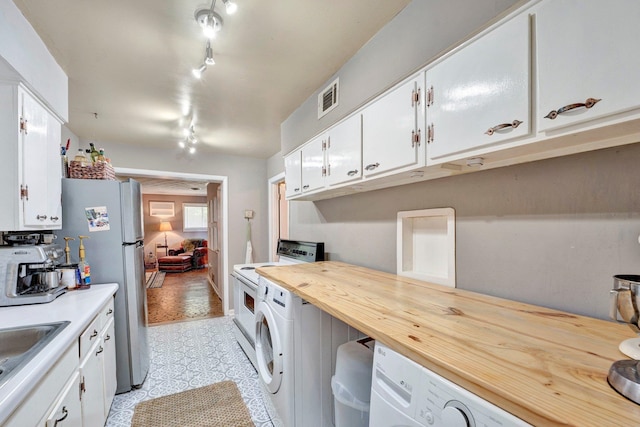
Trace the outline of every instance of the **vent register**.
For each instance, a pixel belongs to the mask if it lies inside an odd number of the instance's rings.
[[[319,119],[338,106],[339,101],[338,96],[339,83],[339,79],[336,79],[318,95],[318,119]]]

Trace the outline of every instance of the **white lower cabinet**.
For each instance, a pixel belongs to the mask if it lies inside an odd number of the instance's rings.
[[[27,426],[46,427],[99,427],[105,424],[116,390],[115,344],[113,311],[114,305],[112,297],[74,343],[68,348],[34,390],[2,427],[23,427]]]
[[[83,426],[81,402],[79,397],[80,379],[79,371],[75,371],[71,378],[63,390],[61,395],[57,403],[46,420],[46,427],[68,427]]]

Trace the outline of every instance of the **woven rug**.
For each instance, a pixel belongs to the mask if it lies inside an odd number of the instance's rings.
[[[224,381],[218,383],[142,402],[135,406],[131,427],[207,427],[211,426],[238,427],[253,427],[254,423],[236,385],[233,381]]]
[[[150,277],[147,280],[146,287],[149,288],[158,288],[162,287],[163,282],[165,278],[166,272],[157,271],[152,273]]]

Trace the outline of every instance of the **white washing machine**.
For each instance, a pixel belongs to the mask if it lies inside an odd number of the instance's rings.
[[[332,427],[334,423],[334,403],[331,387],[331,378],[335,369],[337,347],[346,342],[360,338],[364,335],[280,286],[260,276],[258,283],[256,317],[256,356],[259,376],[271,400],[267,404],[267,410],[274,424],[286,427]]]
[[[373,367],[371,400],[370,405],[370,427],[518,427],[531,425],[427,369],[376,341]]]

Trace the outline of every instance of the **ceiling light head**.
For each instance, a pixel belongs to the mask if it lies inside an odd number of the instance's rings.
[[[210,39],[215,37],[216,33],[221,30],[223,23],[222,17],[211,8],[205,8],[196,10],[195,15],[196,22],[200,25],[206,37]]]
[[[195,69],[192,70],[193,75],[197,78],[199,79],[202,77],[202,73],[206,70],[207,66],[206,63],[203,63],[199,68]]]
[[[185,148],[186,145],[184,141],[179,141],[178,144],[180,148]]]
[[[194,154],[196,150],[195,147],[194,148],[193,146],[189,148],[189,152],[190,154]]]
[[[213,58],[213,54],[212,49],[210,45],[210,43],[208,40],[205,53],[205,61],[204,59],[205,64],[209,65],[213,65],[216,63],[215,62]]]
[[[238,7],[237,4],[230,0],[223,0],[226,10],[226,13],[230,15],[234,14],[237,10]]]

